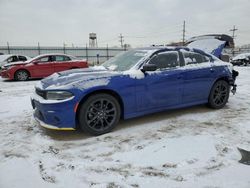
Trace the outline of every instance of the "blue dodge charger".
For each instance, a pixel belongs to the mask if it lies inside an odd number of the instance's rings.
[[[214,56],[197,49],[192,49],[184,47],[153,47],[147,48],[134,49],[125,52],[107,61],[101,65],[86,69],[77,69],[66,71],[56,73],[42,80],[36,85],[34,94],[31,98],[32,105],[35,110],[34,115],[35,119],[43,126],[50,129],[69,130],[80,129],[94,135],[100,135],[111,131],[118,123],[120,119],[127,119],[165,110],[178,108],[201,104],[208,104],[211,108],[218,109],[223,108],[228,101],[230,90],[234,92],[236,91],[235,79],[238,73],[233,70],[231,65],[220,60]]]

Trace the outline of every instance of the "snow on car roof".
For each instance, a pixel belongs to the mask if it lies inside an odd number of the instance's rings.
[[[55,56],[57,55],[60,56],[66,56],[70,57],[74,59],[76,59],[76,57],[71,55],[59,53],[48,53],[46,54],[42,54],[34,57],[28,60],[30,62],[38,58],[46,56],[53,56],[51,55]]]

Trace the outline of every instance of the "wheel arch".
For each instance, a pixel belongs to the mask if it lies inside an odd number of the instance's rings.
[[[29,79],[31,76],[31,75],[30,71],[24,68],[20,68],[14,71],[14,78],[16,78],[16,73],[19,71],[24,71],[28,73]]]
[[[230,78],[227,76],[223,76],[218,78],[214,81],[213,86],[217,81],[221,80],[223,80],[226,81],[229,85],[230,83]]]
[[[124,103],[121,97],[116,91],[109,89],[98,89],[100,90],[96,90],[92,91],[83,97],[80,101],[77,107],[76,112],[75,118],[76,120],[76,128],[79,128],[79,124],[78,117],[80,110],[81,107],[84,102],[85,101],[91,96],[97,94],[108,94],[112,96],[117,99],[118,103],[119,103],[121,111],[121,117],[119,118],[123,119],[124,117]]]
[[[231,84],[231,79],[227,76],[222,76],[218,78],[214,80],[214,81],[211,85],[209,91],[209,93],[208,98],[210,94],[213,87],[215,83],[221,80],[222,80],[226,81],[230,86]]]

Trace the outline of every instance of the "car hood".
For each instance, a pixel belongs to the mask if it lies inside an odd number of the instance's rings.
[[[36,87],[43,89],[53,90],[56,89],[67,89],[72,87],[76,87],[80,89],[85,89],[96,86],[100,86],[107,85],[112,77],[115,76],[122,74],[114,71],[109,71],[104,68],[100,67],[93,67],[95,68],[90,68],[76,69],[55,73],[52,75],[40,81],[38,85]]]

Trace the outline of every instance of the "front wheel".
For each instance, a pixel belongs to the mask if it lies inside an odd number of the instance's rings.
[[[227,82],[223,80],[218,80],[213,86],[210,92],[209,98],[208,100],[208,104],[211,108],[218,109],[223,108],[226,104],[228,100],[230,91],[230,87],[228,83],[229,82]]]
[[[78,116],[79,123],[82,130],[89,133],[93,135],[99,135],[104,134],[111,131],[118,123],[120,118],[121,113],[120,106],[116,98],[110,95],[106,94],[97,94],[90,96],[81,106]]]
[[[29,73],[27,71],[23,70],[18,70],[15,74],[14,76],[15,80],[20,81],[24,81],[28,80],[29,76]]]

